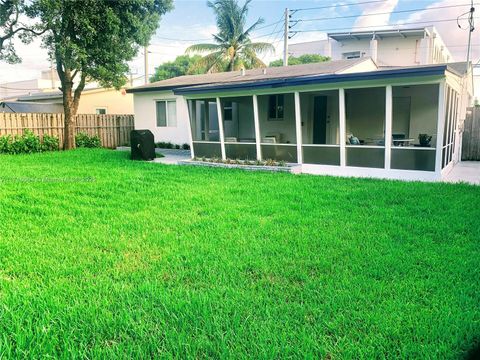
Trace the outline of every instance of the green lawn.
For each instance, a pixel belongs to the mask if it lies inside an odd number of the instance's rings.
[[[151,357],[278,358],[458,358],[480,341],[480,187],[446,184],[417,183],[280,174],[191,167],[180,167],[130,161],[126,152],[91,150],[0,157],[0,357],[129,358]]]

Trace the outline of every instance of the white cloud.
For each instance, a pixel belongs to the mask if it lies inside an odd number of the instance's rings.
[[[386,13],[381,15],[365,16],[359,16],[355,22],[354,27],[364,27],[388,25],[391,17],[391,12],[394,10],[398,3],[398,0],[387,0],[387,1],[380,3],[361,4],[357,5],[362,9],[362,15],[368,15],[378,13]]]

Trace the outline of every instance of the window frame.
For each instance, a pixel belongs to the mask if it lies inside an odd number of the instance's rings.
[[[342,59],[358,59],[362,58],[362,52],[360,51],[348,51],[350,52],[346,52],[342,53]]]
[[[171,127],[177,127],[178,122],[177,121],[178,119],[177,114],[176,103],[176,99],[156,99],[154,100],[155,108],[155,117],[156,127],[160,128]],[[165,125],[159,125],[158,120],[158,109],[157,104],[161,102],[165,103]],[[171,125],[171,121],[169,117],[169,110],[168,103],[174,103],[175,105],[175,125]]]
[[[226,101],[224,102],[223,111],[223,120],[226,121],[233,121],[234,116],[233,115],[233,101]],[[226,111],[230,111],[231,117],[229,118],[227,118],[226,113]],[[229,103],[228,107],[227,104],[227,103]]]
[[[95,110],[95,114],[98,115],[105,115],[109,112],[108,111],[107,107],[96,107]],[[98,112],[100,110],[104,110],[105,112],[103,114]]]
[[[284,94],[270,94],[268,98],[268,121],[283,121],[285,118],[285,98]],[[275,97],[275,106],[274,104],[275,111],[275,117],[271,117],[270,110],[271,110],[270,105],[271,107],[271,98]],[[282,97],[282,115],[283,116],[279,117],[279,98]]]

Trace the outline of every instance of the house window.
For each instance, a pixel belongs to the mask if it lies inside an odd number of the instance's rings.
[[[224,104],[224,121],[232,121],[233,119],[233,106],[231,101],[226,101]]]
[[[107,114],[107,109],[105,108],[97,108],[96,107],[95,112],[98,115],[102,115]]]
[[[356,59],[361,57],[361,55],[360,51],[355,51],[353,52],[348,52],[342,53],[342,58],[345,59]]]
[[[284,116],[284,96],[285,95],[282,94],[278,95],[270,95],[269,98],[269,120],[273,121],[282,120],[283,120]]]
[[[157,127],[176,127],[177,125],[176,104],[176,100],[160,100],[156,102],[156,115]]]

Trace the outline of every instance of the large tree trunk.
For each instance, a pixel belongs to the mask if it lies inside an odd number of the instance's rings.
[[[72,71],[61,64],[61,62],[57,60],[57,70],[61,80],[63,97],[64,119],[64,139],[63,146],[64,150],[75,149],[76,117],[81,93],[85,87],[86,75],[82,72],[79,84],[75,90],[73,88],[73,81],[79,70]]]
[[[73,97],[72,92],[73,83],[71,79],[66,79],[71,76],[67,70],[65,73],[65,84],[62,84],[63,92],[64,123],[64,150],[75,149],[75,121],[76,109],[74,109],[74,101]]]

